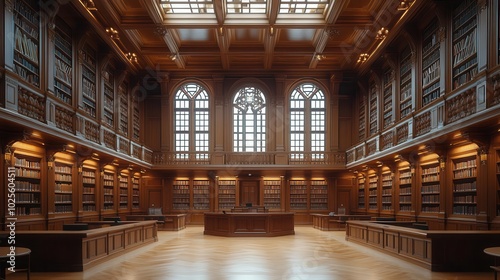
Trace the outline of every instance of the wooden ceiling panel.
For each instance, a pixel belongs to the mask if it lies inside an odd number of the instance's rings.
[[[122,52],[133,52],[149,66],[163,65],[166,71],[196,71],[229,72],[235,70],[253,70],[308,71],[312,69],[328,71],[353,70],[363,67],[356,63],[358,54],[376,52],[380,41],[375,40],[374,34],[388,13],[393,17],[385,28],[397,30],[396,25],[403,25],[409,19],[399,20],[403,13],[396,10],[397,0],[329,0],[328,6],[333,6],[322,13],[315,13],[301,9],[288,10],[286,14],[280,8],[278,0],[267,0],[266,13],[255,14],[238,12],[230,13],[226,12],[227,0],[213,0],[214,5],[207,9],[186,9],[180,13],[165,13],[158,0],[118,0],[98,2],[97,11],[89,11],[94,17],[83,16],[98,29],[104,29],[110,26],[116,26],[120,33]],[[177,4],[199,5],[189,1],[171,0]],[[417,10],[422,1],[413,1],[411,9]],[[74,1],[72,5],[83,5],[82,1]],[[387,40],[393,40],[395,36],[390,33]]]

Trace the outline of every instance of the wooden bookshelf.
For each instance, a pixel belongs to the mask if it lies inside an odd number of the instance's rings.
[[[378,176],[374,174],[368,176],[368,209],[374,211],[374,210],[378,210]]]
[[[393,196],[393,176],[391,172],[389,171],[390,172],[386,172],[382,173],[382,202],[381,200],[382,206],[382,210],[385,211],[392,211],[393,209],[393,202],[392,204]]]
[[[359,123],[358,136],[358,140],[364,140],[366,137],[366,107],[364,95],[360,97],[359,112]]]
[[[136,141],[140,141],[141,123],[140,113],[139,98],[137,95],[133,95],[132,102],[132,140]]]
[[[500,150],[495,150],[496,156],[496,216],[500,216]]]
[[[136,176],[133,176],[132,179],[132,209],[140,209],[140,177]]]
[[[308,198],[307,189],[307,182],[303,180],[290,180],[290,209],[293,210],[307,210],[308,208],[307,202]]]
[[[463,0],[453,9],[452,30],[452,48],[453,52],[452,63],[452,83],[454,89],[472,80],[478,71],[477,56],[477,14],[478,12],[477,1],[473,0]]]
[[[422,178],[421,183],[421,213],[438,213],[440,210],[440,195],[441,191],[440,186],[440,170],[439,163],[432,164],[426,165],[421,166],[421,174]]]
[[[477,215],[477,188],[476,184],[477,180],[477,156],[471,156],[463,158],[453,159],[453,208],[452,213],[459,215]]]
[[[219,180],[218,183],[218,207],[220,210],[229,209],[235,206],[236,206],[236,181],[234,180]]]
[[[369,130],[370,136],[376,134],[378,131],[378,95],[376,83],[372,81],[369,86]]]
[[[82,61],[81,78],[82,88],[81,93],[82,103],[81,105],[83,110],[90,116],[94,118],[96,117],[96,57],[96,51],[92,47],[85,43],[81,51]]]
[[[96,170],[88,167],[82,167],[82,183],[83,187],[82,192],[82,208],[83,212],[92,212],[97,211],[96,202]]]
[[[281,209],[281,180],[264,180],[264,199],[263,197],[264,203],[264,207],[268,208],[269,209]]]
[[[326,180],[311,180],[310,183],[310,209],[313,210],[328,210],[328,185]]]
[[[119,108],[119,113],[118,111],[119,117],[119,132],[126,136],[128,135],[129,121],[129,112],[128,108],[129,106],[127,90],[127,85],[126,83],[122,83],[118,88]]]
[[[107,211],[114,210],[115,208],[115,204],[114,199],[115,201],[115,194],[114,187],[115,181],[114,179],[115,175],[114,171],[106,170],[105,170],[103,174],[103,206],[102,210]]]
[[[390,67],[385,70],[383,76],[383,127],[384,129],[388,127],[394,123],[393,112],[393,82],[394,78],[393,71]]]
[[[114,128],[114,121],[115,117],[114,103],[115,98],[114,91],[115,93],[114,84],[114,79],[113,70],[110,66],[103,72],[102,76],[104,93],[103,94],[103,116],[102,120],[105,125],[111,128]]]
[[[129,182],[129,178],[128,174],[124,173],[120,173],[119,180],[119,209],[124,210],[128,209],[129,199],[129,185],[128,187]]]
[[[193,183],[193,209],[196,210],[209,210],[210,208],[210,181],[208,180],[194,180]]]
[[[402,212],[408,212],[412,211],[412,176],[410,168],[407,168],[399,170],[399,211]]]
[[[358,209],[366,209],[365,198],[365,178],[361,176],[362,177],[358,177],[357,181],[358,187]]]
[[[27,82],[37,87],[40,87],[40,61],[39,57],[40,49],[40,15],[38,8],[37,1],[21,1],[14,1],[14,8],[13,12],[14,20],[14,40],[15,44],[14,51],[14,72]]]
[[[172,201],[173,209],[176,210],[189,210],[190,208],[190,181],[188,180],[175,180],[173,183],[172,193],[172,197],[173,203]]]
[[[73,97],[72,87],[73,75],[73,58],[72,31],[71,27],[64,22],[60,17],[56,17],[55,23],[54,50],[54,92],[55,96],[67,104],[72,105]]]
[[[72,166],[67,164],[61,163],[56,161],[54,164],[54,202],[55,206],[54,211],[56,213],[69,213],[73,212],[73,184],[72,186],[73,179],[72,170]]]
[[[14,156],[14,163],[16,179],[15,181],[16,191],[16,199],[15,216],[27,216],[42,215],[41,182],[41,158],[38,158],[16,153]]]
[[[422,106],[425,106],[440,96],[440,43],[438,31],[439,31],[439,23],[437,19],[435,19],[427,25],[423,32],[422,47]]]
[[[400,79],[399,83],[400,97],[400,119],[404,118],[411,113],[413,106],[412,79],[412,54],[409,45],[402,50],[400,57]]]

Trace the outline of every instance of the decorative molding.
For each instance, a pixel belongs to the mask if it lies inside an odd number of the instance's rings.
[[[156,35],[162,37],[168,34],[168,28],[162,25],[158,25],[154,28],[156,29],[152,32]]]

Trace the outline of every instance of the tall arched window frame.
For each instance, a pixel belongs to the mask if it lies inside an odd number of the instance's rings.
[[[236,92],[233,102],[233,150],[236,152],[265,152],[266,148],[266,101],[263,92],[258,88],[251,86],[245,86]]]
[[[296,87],[292,92],[290,96],[290,148],[292,160],[303,160],[307,159],[314,160],[320,160],[324,159],[324,155],[326,143],[326,117],[325,96],[322,90],[314,84],[310,83],[305,83]]]
[[[198,84],[192,82],[181,85],[178,89],[175,95],[174,106],[174,128],[175,134],[174,138],[176,158],[184,160],[205,160],[209,158],[209,118],[210,120],[209,96],[205,88]],[[194,155],[189,151],[195,151]]]

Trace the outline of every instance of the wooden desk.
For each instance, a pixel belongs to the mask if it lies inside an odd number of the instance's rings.
[[[0,279],[6,279],[6,274],[5,270],[10,267],[14,267],[15,272],[23,270],[26,270],[28,280],[30,279],[30,258],[31,250],[27,248],[23,247],[15,247],[13,254],[9,247],[0,247]],[[19,261],[16,257],[24,257],[25,255],[27,258],[27,265],[26,269],[17,269]],[[14,261],[15,263],[14,265],[10,265],[9,261]],[[11,260],[11,256],[15,257]]]
[[[444,230],[426,230],[411,228],[412,222],[347,221],[346,240],[355,242],[381,251],[429,269],[433,271],[486,271],[490,269],[488,262],[488,256],[482,251],[489,246],[500,246],[500,231]]]
[[[337,215],[315,214],[311,214],[312,217],[313,227],[324,231],[345,230],[346,226],[346,221],[351,220],[371,220],[371,215]]]
[[[89,268],[130,251],[140,248],[144,245],[157,241],[157,226],[155,221],[142,221],[132,222],[122,221],[121,224],[88,230],[71,231],[55,230],[33,231],[16,231],[16,245],[31,248],[31,270],[37,272],[67,272],[82,271]]]
[[[129,215],[125,217],[129,221],[139,221],[152,220],[156,220],[158,225],[158,230],[167,230],[176,231],[180,230],[185,229],[186,225],[186,218],[187,214],[163,214],[159,215]]]
[[[500,258],[500,247],[489,247],[484,249],[484,253],[485,253],[492,256]]]
[[[252,236],[262,236],[266,237],[273,236],[294,235],[294,213],[282,212],[267,212],[263,213],[255,212],[225,213],[213,212],[204,214],[204,234],[211,235],[231,237]]]

